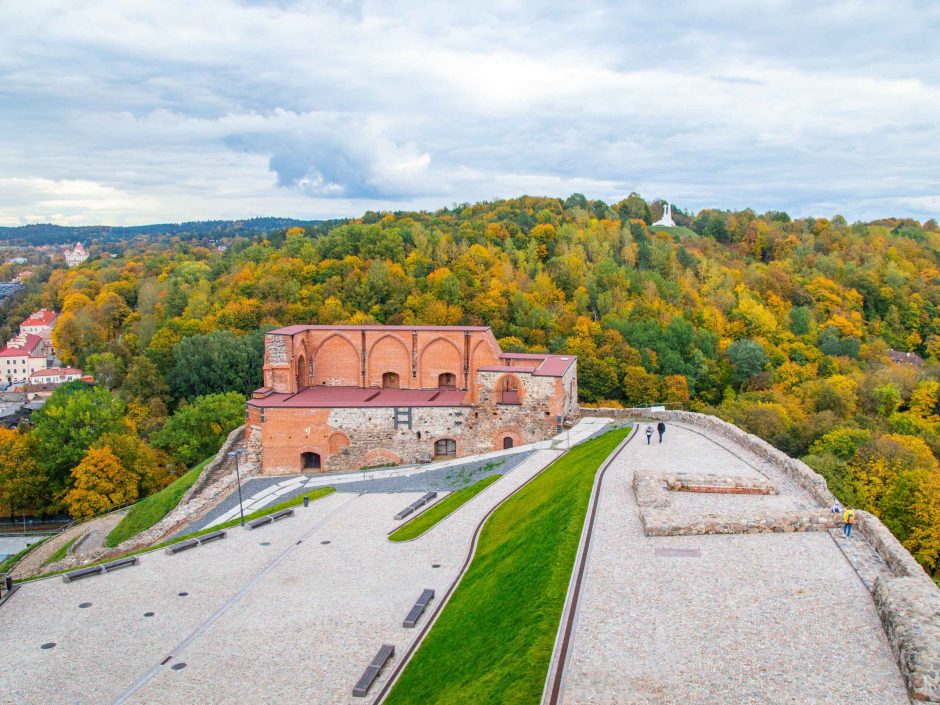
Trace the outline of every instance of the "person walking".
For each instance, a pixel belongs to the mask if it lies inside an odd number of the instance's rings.
[[[653,429],[652,425],[647,425],[645,432],[646,434],[648,446],[650,444],[652,435],[653,435]]]
[[[659,436],[659,443],[662,444],[663,436],[666,430],[666,424],[662,421],[658,421],[657,428]]]
[[[850,508],[846,508],[842,516],[843,522],[843,535],[847,538],[851,538],[852,527],[856,519],[855,511]]]

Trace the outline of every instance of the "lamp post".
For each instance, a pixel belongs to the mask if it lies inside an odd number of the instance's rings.
[[[236,474],[238,490],[239,504],[239,509],[241,520],[241,526],[244,527],[245,520],[244,519],[242,496],[241,486],[240,482],[239,461],[240,456],[244,454],[244,449],[239,449],[226,453],[227,457],[234,457],[235,459]]]

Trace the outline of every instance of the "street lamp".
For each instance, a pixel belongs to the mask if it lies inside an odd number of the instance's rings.
[[[244,449],[237,449],[239,450],[234,450],[227,453],[227,457],[234,457],[235,459],[236,474],[238,489],[239,505],[239,509],[241,520],[241,525],[243,528],[245,522],[244,518],[241,487],[240,481],[239,462],[240,456],[244,454]]]

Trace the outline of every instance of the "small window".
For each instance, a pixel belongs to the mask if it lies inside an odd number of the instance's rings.
[[[456,441],[453,439],[441,439],[436,441],[434,447],[436,457],[452,457],[456,456]]]
[[[400,388],[400,379],[398,374],[394,372],[387,372],[382,375],[382,388],[393,388],[395,389]]]
[[[443,373],[438,376],[438,387],[445,389],[456,389],[457,378],[455,374],[451,373]]]
[[[321,467],[321,459],[319,454],[311,452],[305,452],[301,454],[302,468],[305,470],[319,470]]]

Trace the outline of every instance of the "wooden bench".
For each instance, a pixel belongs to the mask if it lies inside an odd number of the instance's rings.
[[[384,666],[390,658],[394,655],[395,651],[394,645],[384,644],[379,650],[354,687],[352,693],[354,697],[365,697]]]
[[[404,628],[414,628],[431,600],[435,595],[434,589],[425,589],[420,596],[402,623]]]
[[[250,521],[245,524],[245,529],[251,530],[272,523],[273,521],[272,515],[269,515]]]
[[[293,516],[294,514],[294,509],[290,508],[282,510],[270,515],[273,522],[279,521],[281,519]]]
[[[412,503],[395,515],[395,520],[400,520],[406,517],[431,500],[437,497],[437,492],[428,492],[420,498]]]
[[[68,583],[87,577],[98,575],[125,567],[129,567],[138,564],[139,560],[137,556],[133,556],[116,560],[102,565],[90,567],[67,573],[63,576],[63,582]]]
[[[212,541],[225,538],[227,535],[227,531],[217,531],[212,533],[175,544],[170,546],[165,549],[166,555],[171,555],[191,549]]]

